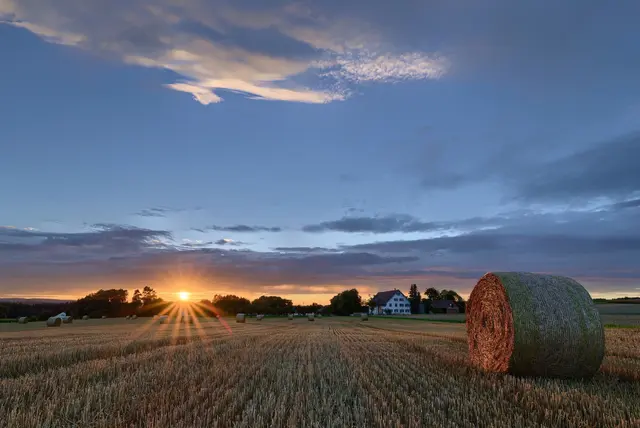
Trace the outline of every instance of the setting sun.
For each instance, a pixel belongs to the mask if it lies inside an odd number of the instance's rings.
[[[185,291],[181,291],[177,293],[181,301],[188,301],[190,297],[190,293]]]

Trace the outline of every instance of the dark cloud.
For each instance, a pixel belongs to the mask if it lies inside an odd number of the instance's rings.
[[[174,272],[188,271],[205,283],[213,281],[223,287],[237,287],[240,283],[245,290],[262,290],[266,287],[292,287],[296,291],[329,284],[345,286],[356,285],[376,288],[407,285],[414,282],[469,291],[477,277],[490,270],[519,270],[560,274],[597,281],[599,291],[624,290],[640,278],[637,261],[640,256],[640,230],[634,209],[610,209],[606,207],[597,210],[558,213],[514,212],[492,218],[461,220],[460,224],[492,224],[490,229],[470,231],[457,235],[407,241],[385,241],[356,245],[343,245],[337,249],[317,247],[278,247],[268,252],[240,249],[227,242],[220,248],[204,248],[212,242],[179,245],[173,244],[168,233],[115,225],[101,225],[90,232],[60,234],[0,228],[0,276],[8,288],[46,283],[67,284],[71,283],[98,284],[121,281],[131,283],[169,281]]]
[[[202,210],[202,207],[197,207],[193,209],[176,208],[158,207],[151,207],[153,208],[148,208],[138,211],[136,215],[144,217],[157,217],[162,218],[167,216],[173,213],[180,213],[188,211],[198,211]]]
[[[246,243],[240,241],[236,241],[229,239],[228,239],[222,238],[224,239],[220,239],[215,242],[216,245],[225,246],[237,246],[246,245]]]
[[[122,225],[106,224],[94,224],[91,231],[75,233],[60,233],[26,230],[11,228],[0,228],[0,241],[5,249],[9,247],[14,249],[13,260],[21,259],[26,253],[27,257],[36,253],[40,260],[74,261],[96,257],[101,258],[119,254],[136,254],[151,249],[166,247],[172,238],[171,232],[145,229]]]
[[[443,228],[443,224],[431,222],[423,222],[409,215],[401,214],[395,214],[386,216],[372,217],[344,217],[338,220],[324,222],[317,224],[303,226],[303,231],[315,233],[331,231],[335,231],[351,233],[356,232],[382,233],[401,232],[421,232],[439,230]]]
[[[634,199],[616,203],[611,205],[610,208],[615,210],[633,208],[639,208],[640,206],[640,198],[638,199]]]
[[[319,247],[277,247],[272,249],[275,251],[289,253],[326,253],[337,252],[341,250]]]
[[[588,200],[599,197],[606,197],[614,199],[623,198],[640,190],[640,168],[638,168],[638,159],[640,159],[640,132],[603,143],[593,147],[570,155],[538,167],[531,171],[516,184],[517,197],[529,201],[556,201],[564,202],[568,200]]]
[[[160,218],[166,217],[167,213],[171,211],[170,210],[162,208],[150,208],[148,209],[144,209],[135,214],[144,217],[162,217]]]
[[[220,226],[215,225],[204,228],[192,229],[200,232],[210,231],[231,232],[244,233],[267,232],[281,232],[283,228],[279,227],[253,226],[244,225],[226,226]]]

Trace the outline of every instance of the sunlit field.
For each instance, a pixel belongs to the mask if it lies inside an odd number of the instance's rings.
[[[384,427],[583,426],[640,426],[640,329],[606,329],[607,356],[599,374],[591,381],[567,381],[522,378],[481,373],[468,365],[465,324],[421,321],[324,317],[311,322],[306,319],[266,318],[262,322],[250,317],[245,324],[237,324],[233,318],[196,319],[193,325],[172,320],[164,325],[150,319],[94,319],[47,329],[43,323],[1,325],[0,394],[0,420],[3,427],[214,427]]]

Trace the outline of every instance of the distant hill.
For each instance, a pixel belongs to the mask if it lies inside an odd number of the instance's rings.
[[[71,302],[72,300],[51,299],[43,298],[0,298],[0,302],[22,303],[25,304],[59,304]]]

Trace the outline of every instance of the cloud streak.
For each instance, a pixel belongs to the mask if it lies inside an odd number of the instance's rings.
[[[159,0],[152,3],[140,0],[129,2],[116,1],[88,7],[82,1],[28,0],[17,2],[1,0],[0,21],[31,31],[49,42],[63,44],[118,57],[127,64],[174,71],[181,79],[164,85],[170,89],[191,94],[195,100],[205,105],[223,101],[222,91],[241,93],[253,99],[275,100],[309,103],[324,103],[344,99],[352,92],[351,85],[367,82],[394,82],[406,80],[437,79],[447,71],[448,61],[440,55],[419,51],[407,51],[379,38],[380,30],[352,16],[337,16],[330,21],[320,6],[282,2],[262,3],[249,1],[239,4],[221,0],[208,1],[190,0],[177,4],[168,0]]]

